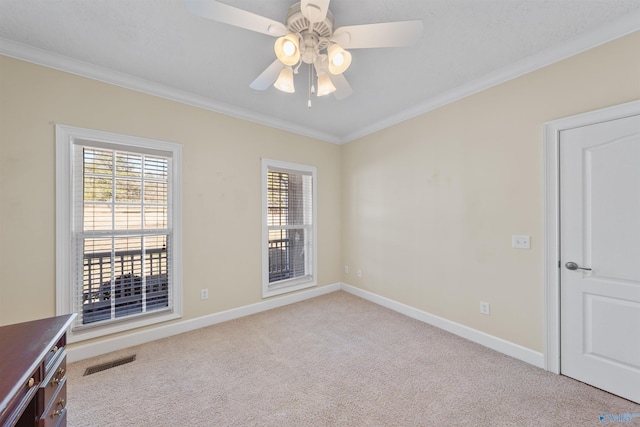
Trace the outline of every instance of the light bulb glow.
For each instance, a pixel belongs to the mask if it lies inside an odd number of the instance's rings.
[[[344,57],[342,53],[339,53],[334,56],[332,61],[334,66],[340,67],[344,62]]]
[[[296,49],[294,43],[289,40],[288,40],[284,43],[283,47],[283,51],[287,56],[291,56],[295,53]]]

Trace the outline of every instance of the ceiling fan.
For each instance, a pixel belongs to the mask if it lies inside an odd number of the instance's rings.
[[[249,86],[256,90],[265,90],[273,85],[281,91],[291,93],[295,91],[293,77],[303,63],[309,65],[309,97],[308,106],[311,107],[311,93],[315,92],[312,75],[314,71],[317,82],[317,96],[323,96],[333,92],[335,99],[347,98],[353,91],[343,74],[351,65],[351,53],[346,49],[397,47],[410,45],[417,41],[422,33],[422,21],[416,20],[389,22],[339,27],[334,30],[334,19],[329,7],[330,0],[303,0],[292,5],[288,10],[287,17],[284,23],[214,0],[184,0],[188,10],[195,15],[276,37],[274,48],[276,60],[263,71]]]

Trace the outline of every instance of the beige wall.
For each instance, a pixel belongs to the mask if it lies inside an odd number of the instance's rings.
[[[636,33],[456,102],[343,146],[342,157],[342,224],[344,235],[342,242],[343,263],[349,265],[350,273],[342,275],[344,282],[537,351],[543,351],[543,191],[542,126],[547,121],[640,99],[640,33]],[[511,235],[531,235],[531,250],[511,249]],[[491,302],[491,316],[479,314],[479,301]],[[357,268],[363,268],[362,279],[355,274]]]
[[[54,127],[56,123],[183,143],[184,147],[183,201],[184,217],[184,319],[194,318],[260,301],[260,157],[317,165],[319,179],[319,284],[324,285],[342,281],[537,351],[542,351],[542,180],[542,128],[543,122],[640,98],[640,34],[631,35],[340,147],[330,144],[0,56],[0,325],[53,315],[55,311]],[[512,233],[532,235],[532,250],[515,250],[510,247]],[[479,300],[491,302],[492,316],[479,315]],[[200,302],[199,290],[207,286],[211,299]],[[349,265],[350,273],[341,275],[343,263]],[[363,278],[356,278],[355,269],[362,268]]]
[[[55,191],[54,124],[61,124],[183,143],[183,261],[184,320],[261,301],[261,157],[318,166],[318,228],[319,286],[340,282],[340,146],[311,139],[84,78],[0,56],[0,325],[55,315]],[[209,288],[209,300],[200,301],[201,288]]]

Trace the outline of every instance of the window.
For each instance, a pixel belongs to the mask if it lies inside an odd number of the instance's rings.
[[[308,166],[263,159],[262,164],[263,199],[263,298],[316,285],[316,168]]]
[[[78,313],[70,335],[71,341],[90,338],[180,317],[181,308],[180,265],[180,175],[181,145],[64,126],[56,126],[57,171],[57,313]]]

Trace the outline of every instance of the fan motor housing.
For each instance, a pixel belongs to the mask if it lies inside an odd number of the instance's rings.
[[[334,25],[334,19],[332,14],[328,9],[326,18],[323,21],[315,23],[311,29],[310,21],[301,13],[301,3],[299,2],[290,7],[288,11],[286,22],[287,29],[292,33],[301,35],[305,47],[311,47],[307,44],[312,40],[318,44],[312,47],[319,50],[326,48],[333,33]]]

